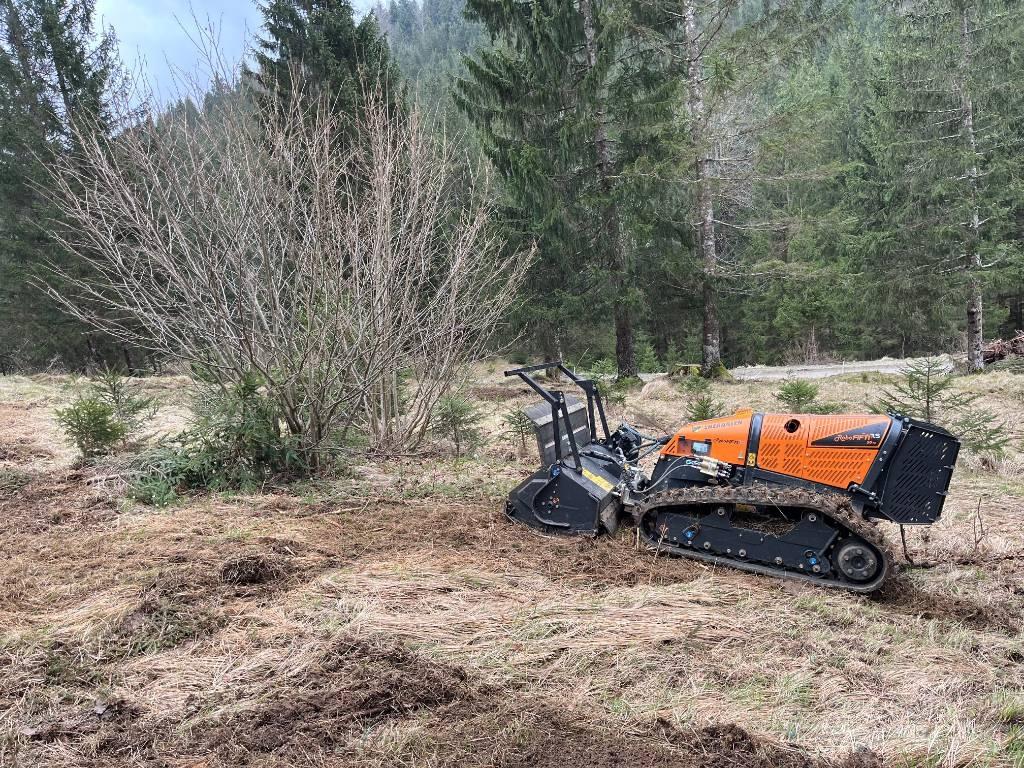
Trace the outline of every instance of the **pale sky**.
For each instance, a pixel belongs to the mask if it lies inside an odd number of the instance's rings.
[[[191,73],[202,67],[204,81],[209,77],[208,68],[200,63],[205,59],[189,36],[195,37],[196,19],[204,26],[211,24],[219,31],[219,51],[228,62],[238,62],[245,52],[247,41],[260,32],[262,18],[255,0],[129,0],[97,0],[96,11],[99,23],[106,27],[112,26],[118,37],[122,59],[131,70],[139,64],[161,102],[174,91],[174,72],[182,70]],[[371,0],[354,0],[353,4],[359,12],[371,6]]]

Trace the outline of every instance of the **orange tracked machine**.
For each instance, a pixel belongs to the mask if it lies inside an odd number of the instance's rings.
[[[505,506],[509,518],[550,533],[589,535],[615,531],[624,520],[634,523],[644,543],[662,553],[694,558],[760,573],[862,592],[878,590],[892,570],[891,556],[877,521],[887,521],[901,525],[926,525],[938,521],[959,450],[959,441],[943,428],[893,413],[826,415],[756,413],[747,409],[721,418],[687,424],[672,435],[652,438],[625,424],[610,432],[597,383],[578,377],[561,363],[546,363],[505,372],[526,382],[545,400],[527,411],[536,429],[541,468],[512,491]],[[531,373],[557,367],[585,395],[583,399],[541,386]],[[649,477],[641,468],[641,461],[657,452],[658,456]]]

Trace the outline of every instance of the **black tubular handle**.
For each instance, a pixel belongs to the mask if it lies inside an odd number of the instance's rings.
[[[503,376],[518,376],[547,402],[553,406],[557,406],[559,401],[560,393],[549,391],[536,382],[529,374],[535,371],[555,366],[561,367],[561,363],[552,363],[550,364],[543,364],[505,371]]]
[[[504,376],[508,377],[521,374],[530,373],[537,371],[556,367],[564,371],[566,370],[561,361],[552,361],[539,364],[527,366],[515,369],[504,371]]]
[[[560,392],[546,390],[528,374],[541,370],[556,368],[560,371],[585,392],[587,400],[588,423],[592,439],[597,439],[597,421],[595,417],[595,406],[606,440],[611,437],[603,404],[598,387],[593,380],[580,378],[560,360],[531,365],[504,371],[504,376],[518,376],[555,408],[563,397]],[[572,440],[567,409],[564,417]],[[553,415],[553,419],[557,421],[557,416]]]
[[[526,375],[541,370],[556,368],[576,384],[581,384],[587,381],[579,377],[561,361],[550,361],[543,363],[537,364],[504,371],[504,376],[519,376],[525,379]]]

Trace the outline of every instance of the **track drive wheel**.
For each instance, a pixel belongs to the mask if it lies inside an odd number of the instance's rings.
[[[882,564],[872,548],[862,540],[856,537],[851,537],[839,545],[834,551],[831,558],[833,566],[837,569],[849,580],[862,583],[870,581],[877,575]]]

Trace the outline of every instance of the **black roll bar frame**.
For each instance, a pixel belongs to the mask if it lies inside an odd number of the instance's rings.
[[[540,385],[530,374],[540,370],[556,368],[585,392],[587,399],[587,410],[588,426],[593,440],[598,435],[596,416],[600,416],[600,421],[606,441],[611,438],[603,403],[597,383],[591,379],[580,378],[560,361],[551,361],[504,371],[504,377],[518,376],[544,399],[551,407],[552,422],[556,463],[562,463],[561,431],[564,419],[564,429],[567,434],[574,464],[574,470],[582,473],[583,467],[563,391],[559,390],[549,390]]]

